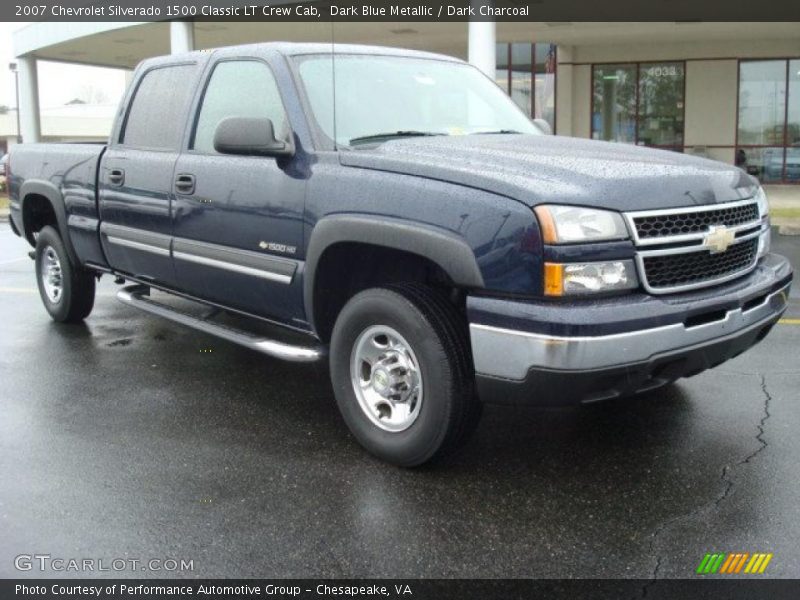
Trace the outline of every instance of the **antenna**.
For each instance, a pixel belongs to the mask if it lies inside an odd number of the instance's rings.
[[[333,106],[332,110],[333,120],[333,136],[334,150],[338,150],[336,118],[336,87],[335,54],[335,39],[334,20],[332,15],[331,17],[331,57],[332,79],[332,96]]]

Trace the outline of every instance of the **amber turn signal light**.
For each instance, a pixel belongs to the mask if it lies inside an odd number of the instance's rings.
[[[563,285],[563,264],[544,262],[544,294],[547,296],[562,296],[564,292]]]

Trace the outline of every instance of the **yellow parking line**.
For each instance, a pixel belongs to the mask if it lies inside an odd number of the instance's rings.
[[[781,319],[777,322],[780,324],[799,325],[800,325],[800,319],[796,318],[786,318],[785,319]]]

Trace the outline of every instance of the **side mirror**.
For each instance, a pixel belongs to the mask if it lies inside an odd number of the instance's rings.
[[[553,135],[553,132],[549,122],[544,119],[536,118],[531,121],[541,130],[543,134],[548,135]]]
[[[222,120],[217,126],[214,136],[214,147],[216,151],[222,154],[272,156],[276,157],[293,155],[295,146],[289,142],[276,139],[272,121],[268,119],[239,117],[229,117]]]

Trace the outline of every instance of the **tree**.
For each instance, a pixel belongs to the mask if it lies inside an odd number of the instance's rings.
[[[80,100],[87,104],[103,104],[108,102],[109,100],[108,94],[102,89],[90,84],[84,84],[79,87],[78,94],[76,99]]]

